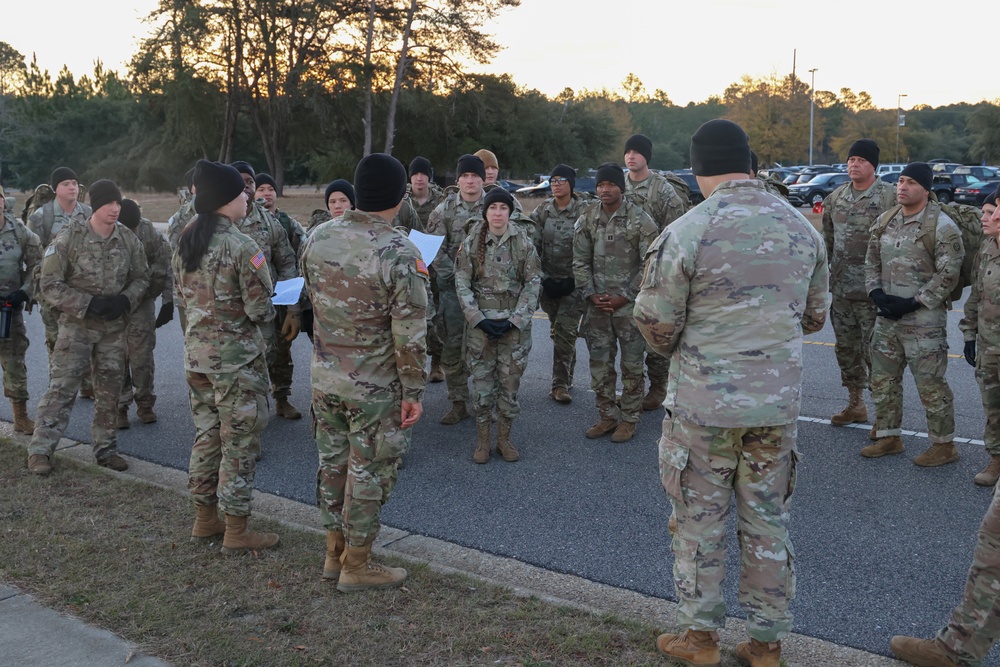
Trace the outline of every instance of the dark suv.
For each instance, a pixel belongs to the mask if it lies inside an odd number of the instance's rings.
[[[831,172],[817,175],[805,183],[797,183],[789,186],[788,201],[796,206],[813,205],[821,202],[839,186],[850,181],[849,175],[841,172]]]

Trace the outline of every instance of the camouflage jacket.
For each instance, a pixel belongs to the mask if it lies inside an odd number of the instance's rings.
[[[166,240],[155,228],[151,222],[142,217],[134,232],[142,243],[149,271],[149,285],[142,300],[155,299],[161,295],[164,303],[173,301],[173,280],[170,264],[171,253]]]
[[[623,199],[619,208],[608,217],[600,203],[587,209],[576,222],[574,236],[573,271],[576,287],[584,298],[603,293],[623,296],[633,301],[638,292],[642,276],[643,258],[659,232],[653,219],[637,205]],[[622,308],[631,308],[631,304],[626,304]]]
[[[310,216],[305,232],[307,237],[310,236],[315,228],[322,223],[333,219],[328,209],[315,209]],[[301,247],[299,250],[299,255],[301,255]]]
[[[64,226],[44,252],[41,266],[39,286],[46,302],[61,312],[60,327],[67,317],[81,324],[87,316],[87,310],[94,296],[112,297],[121,294],[128,298],[132,309],[136,308],[142,301],[149,284],[149,272],[141,243],[136,235],[121,223],[117,223],[110,236],[106,240],[92,230],[89,223],[74,221]],[[107,323],[107,331],[126,326],[126,317]]]
[[[427,200],[421,205],[412,194],[411,186],[407,183],[406,193],[406,197],[416,212],[421,222],[422,230],[426,230],[430,214],[445,198],[444,191],[436,184],[432,182],[429,185],[429,194]]]
[[[196,212],[194,208],[194,196],[188,200],[182,203],[178,211],[168,219],[168,224],[167,239],[171,250],[176,250],[180,236],[187,225],[195,216]]]
[[[839,187],[823,201],[822,229],[830,264],[830,287],[834,295],[850,299],[868,300],[868,292],[865,286],[865,259],[873,225],[882,214],[896,205],[895,187],[877,177],[875,182],[863,192],[856,191],[850,182]]]
[[[302,253],[302,270],[314,314],[314,340],[311,373],[314,390],[335,396],[375,402],[422,401],[426,377],[426,317],[428,282],[427,270],[415,245],[380,217],[351,209],[342,216],[319,225],[308,238]]]
[[[868,293],[880,288],[888,295],[907,298],[914,297],[924,306],[900,319],[901,324],[922,327],[945,327],[947,323],[947,311],[951,292],[958,282],[964,253],[960,230],[954,221],[936,207],[928,205],[915,215],[904,217],[901,208],[889,221],[884,220],[891,211],[881,215],[874,228],[885,227],[879,234],[876,230],[870,237],[865,266],[865,286]],[[931,258],[922,240],[921,228],[924,216],[933,208],[937,211],[935,254]]]
[[[425,228],[424,224],[412,203],[409,199],[404,197],[399,210],[392,224],[393,227],[402,227],[408,232],[415,229],[420,232],[424,232]]]
[[[73,212],[68,215],[62,210],[57,201],[50,201],[34,211],[28,219],[27,227],[38,236],[43,248],[47,247],[66,224],[72,221],[85,222],[89,219],[92,212],[91,207],[78,201]]]
[[[459,249],[455,274],[456,291],[466,319],[473,328],[484,319],[498,320],[507,319],[522,332],[529,327],[538,303],[541,280],[538,256],[533,243],[524,229],[509,223],[506,233],[500,238],[489,232],[487,222],[481,221],[474,226]],[[484,260],[480,263],[479,252],[482,231],[486,227]]]
[[[824,241],[809,221],[784,201],[766,191],[764,183],[750,179],[724,182],[704,202],[671,225],[651,246],[640,292],[634,310],[637,326],[654,350],[671,358],[665,407],[675,415],[700,425],[734,428],[792,424],[799,417],[803,335],[823,328],[828,304],[828,267]]]
[[[170,262],[174,276],[174,294],[177,305],[186,310],[186,328],[184,333],[185,367],[187,371],[207,374],[236,372],[264,353],[266,344],[258,325],[273,320],[275,313],[271,300],[273,285],[262,249],[249,237],[239,232],[230,220],[221,218],[197,269],[191,272],[186,272],[179,253],[175,251]]]
[[[534,225],[534,240],[540,259],[542,278],[553,278],[559,280],[573,277],[574,225],[585,209],[591,206],[600,206],[599,202],[585,200],[577,193],[573,193],[569,204],[564,210],[559,210],[554,198],[550,197],[540,204],[529,216]]]
[[[964,305],[964,316],[958,324],[966,341],[979,340],[977,353],[1000,355],[1000,249],[997,238],[984,235],[977,254],[970,294]]]
[[[272,215],[282,228],[285,233],[294,254],[297,258],[301,250],[301,247],[305,240],[306,236],[306,232],[300,223],[283,211],[276,208]]]
[[[22,290],[30,297],[34,295],[33,280],[42,257],[42,249],[38,236],[27,228],[23,223],[8,212],[1,218],[3,226],[0,230],[0,300],[18,290]]]
[[[265,209],[255,202],[249,214],[238,222],[237,229],[254,240],[263,251],[269,267],[272,283],[293,278],[298,275],[296,257],[285,231],[273,216]]]
[[[464,201],[458,191],[448,195],[444,201],[436,207],[429,217],[427,229],[428,234],[446,237],[433,263],[439,286],[448,287],[454,283],[455,261],[459,247],[467,235],[472,225],[482,219],[485,191],[477,201],[471,203]]]
[[[653,219],[660,231],[675,220],[685,213],[687,207],[684,201],[674,188],[662,174],[651,172],[649,176],[641,182],[632,181],[629,174],[625,174],[626,192],[633,202],[641,206]]]

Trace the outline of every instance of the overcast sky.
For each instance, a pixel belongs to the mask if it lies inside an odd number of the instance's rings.
[[[747,74],[757,77],[790,72],[797,49],[796,73],[808,84],[814,67],[816,89],[837,92],[844,87],[869,92],[878,107],[895,108],[898,94],[906,94],[902,107],[1000,99],[1000,40],[995,2],[967,1],[954,6],[955,15],[942,22],[943,4],[933,5],[935,15],[923,10],[924,4],[875,0],[522,0],[520,7],[504,14],[490,29],[500,43],[507,45],[486,71],[510,74],[518,84],[555,96],[567,86],[576,90],[618,87],[627,74],[634,71],[650,93],[661,87],[677,105],[703,101]],[[89,73],[98,57],[109,68],[122,70],[147,28],[140,20],[156,5],[155,0],[109,0],[89,5],[67,0],[6,1],[0,20],[0,38],[28,57],[36,52],[40,65],[54,75],[65,63],[77,75]],[[49,23],[40,29],[38,17],[46,17]]]

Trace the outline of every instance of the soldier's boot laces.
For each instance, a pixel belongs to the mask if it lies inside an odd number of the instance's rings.
[[[831,424],[835,426],[841,426],[853,423],[864,423],[868,421],[868,416],[867,407],[863,400],[863,389],[858,387],[850,387],[848,405],[840,412],[831,416]]]
[[[343,532],[339,530],[327,530],[326,537],[326,550],[322,578],[326,580],[338,580],[342,570],[342,566],[341,559],[346,548],[346,541]]]
[[[226,527],[221,552],[226,555],[234,555],[249,551],[261,550],[271,548],[277,545],[280,537],[274,533],[257,533],[247,530],[248,516],[235,516],[227,514],[225,518]]]
[[[491,440],[491,422],[487,421],[477,421],[476,426],[477,437],[476,446],[473,455],[473,462],[479,464],[484,464],[488,462],[491,454],[492,443]]]
[[[663,634],[658,637],[656,643],[658,651],[662,654],[680,662],[685,665],[696,667],[717,667],[720,663],[720,655],[718,635],[713,631],[697,631],[688,629],[681,634]]]
[[[923,467],[936,467],[957,461],[959,457],[958,451],[953,442],[946,443],[933,443],[926,451],[919,455],[914,460],[914,464]]]
[[[511,441],[510,436],[512,425],[512,420],[507,418],[501,417],[498,422],[498,439],[497,450],[505,462],[515,462],[519,460],[519,453],[515,446]]]
[[[453,401],[451,410],[440,419],[440,423],[444,425],[453,425],[470,416],[468,410],[467,410],[465,401]]]
[[[737,645],[734,650],[735,656],[740,663],[752,667],[779,667],[780,663],[781,647],[780,642],[761,642],[755,639],[751,638],[749,642],[744,642]]]
[[[641,406],[644,411],[652,411],[661,407],[666,397],[666,383],[651,384],[648,392],[642,402]]]
[[[153,406],[137,406],[137,416],[143,424],[151,424],[157,422],[157,416],[152,407]]]
[[[341,561],[342,567],[337,587],[340,592],[356,592],[371,589],[386,589],[400,586],[407,577],[407,571],[402,568],[387,567],[371,561],[371,544],[361,546],[346,546]]]
[[[878,439],[876,442],[860,450],[861,455],[868,458],[878,458],[883,456],[897,454],[904,451],[904,447],[900,436],[887,436]]]
[[[191,534],[190,542],[208,542],[215,538],[223,535],[226,531],[226,523],[219,518],[217,505],[196,505],[196,514]]]
[[[992,456],[991,460],[984,469],[975,476],[974,481],[975,485],[988,486],[994,486],[1000,478],[1000,456]]]
[[[433,383],[439,383],[445,380],[445,376],[441,364],[441,360],[440,355],[434,355],[431,359],[431,369],[428,378],[428,382]]]
[[[113,453],[105,459],[101,461],[98,461],[98,465],[116,471],[121,472],[126,471],[129,467],[127,463],[122,457],[115,453]]]
[[[599,438],[615,430],[619,423],[617,420],[603,416],[596,424],[586,431],[585,436],[589,439],[594,439]]]
[[[290,403],[287,398],[276,398],[276,414],[280,417],[290,420],[296,420],[301,418],[302,416],[301,412]]]
[[[116,425],[119,430],[129,429],[130,428],[128,412],[128,407],[120,407],[117,412]]]
[[[960,663],[952,659],[947,653],[935,640],[927,639],[921,639],[905,636],[893,636],[890,641],[890,648],[896,657],[919,667],[960,667]]]
[[[611,441],[615,443],[622,443],[631,440],[634,436],[636,431],[637,425],[635,422],[630,422],[624,421],[619,423],[611,437]]]
[[[28,457],[27,467],[32,474],[46,476],[50,474],[52,470],[51,460],[49,456],[41,454],[33,454]]]
[[[13,425],[14,431],[29,435],[33,434],[35,425],[33,421],[28,417],[26,405],[26,401],[12,401],[13,416],[14,420]]]

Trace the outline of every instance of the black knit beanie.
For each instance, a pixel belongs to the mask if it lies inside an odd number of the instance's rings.
[[[567,165],[559,163],[552,170],[550,177],[563,177],[567,179],[572,193],[575,187],[576,174],[575,170]]]
[[[499,202],[505,204],[508,208],[508,219],[514,210],[514,198],[507,190],[501,187],[496,187],[489,190],[484,199],[482,216],[484,220],[487,220],[487,212],[491,204]]]
[[[123,199],[121,203],[121,209],[118,220],[131,230],[134,231],[140,222],[141,216],[141,212],[138,203],[131,199]]]
[[[67,180],[72,180],[77,181],[79,180],[75,172],[71,168],[65,167],[58,167],[51,172],[50,181],[50,185],[54,188],[60,183]]]
[[[254,178],[255,182],[255,187],[258,188],[262,185],[265,184],[269,185],[276,190],[277,188],[276,182],[274,180],[269,174],[261,172],[263,173],[256,174]]]
[[[486,176],[485,165],[482,159],[474,155],[466,154],[459,158],[456,169],[456,176],[459,177],[465,173],[473,173],[479,175],[485,181]]]
[[[751,149],[750,153],[751,159],[751,175],[756,175],[759,170],[759,158],[757,154]]]
[[[244,161],[236,161],[229,164],[233,167],[240,173],[243,174],[247,174],[252,177],[256,177],[256,173],[254,169],[248,162]]]
[[[90,204],[94,212],[103,206],[113,202],[117,202],[121,204],[123,199],[121,191],[115,183],[106,179],[100,179],[92,184],[89,189]]]
[[[597,169],[596,176],[596,184],[606,181],[616,184],[624,194],[625,188],[625,177],[621,166],[616,163],[609,163],[601,164]]]
[[[407,173],[401,162],[393,156],[382,153],[374,153],[362,158],[356,169],[354,181],[357,209],[366,212],[377,212],[392,209],[401,203],[406,191]]]
[[[901,173],[901,177],[906,176],[912,179],[922,186],[926,191],[932,191],[933,175],[932,169],[928,163],[916,162],[905,166]]]
[[[184,183],[189,189],[193,184],[193,178],[195,169],[193,167],[187,171],[184,176]]]
[[[411,162],[409,166],[408,174],[411,178],[415,173],[421,173],[426,174],[428,178],[433,179],[433,168],[431,163],[427,158],[420,156],[416,156]]]
[[[196,213],[209,213],[214,211],[236,199],[239,194],[245,190],[245,185],[240,173],[235,167],[217,162],[212,162],[205,160],[198,160],[193,177],[193,184],[196,189],[197,194],[194,200],[194,205]]]
[[[637,152],[643,156],[648,164],[651,160],[653,147],[652,142],[647,136],[640,134],[634,134],[627,139],[625,143],[624,153],[633,150]]]
[[[355,190],[351,183],[343,179],[337,179],[328,184],[326,188],[324,202],[329,210],[329,199],[331,194],[335,192],[342,192],[347,196],[351,204],[351,209],[356,208],[356,201]]]
[[[732,173],[750,174],[751,165],[750,149],[748,136],[738,124],[728,120],[716,119],[702,124],[691,138],[690,156],[693,173],[697,176],[713,176]]]
[[[848,154],[848,158],[856,156],[864,159],[871,163],[873,167],[877,167],[879,163],[880,149],[877,143],[871,139],[864,138],[856,141],[851,145]]]

